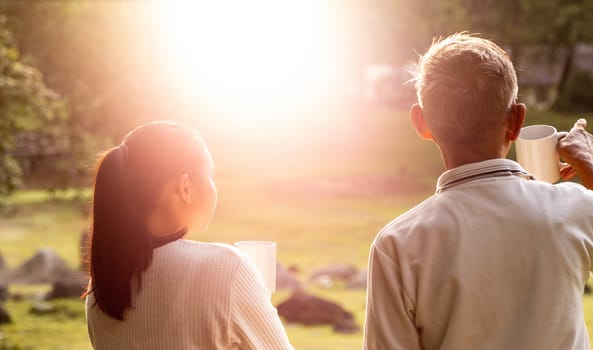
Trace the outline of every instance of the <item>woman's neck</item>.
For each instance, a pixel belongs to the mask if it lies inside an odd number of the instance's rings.
[[[169,213],[165,210],[154,210],[148,218],[147,223],[147,229],[150,236],[156,239],[165,238],[176,234],[181,231],[187,232],[186,226],[176,219],[172,213]]]

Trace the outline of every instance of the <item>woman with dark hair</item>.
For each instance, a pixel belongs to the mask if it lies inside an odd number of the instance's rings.
[[[207,228],[216,206],[217,192],[212,178],[214,166],[210,153],[198,134],[189,128],[171,122],[153,122],[139,127],[128,134],[120,145],[109,150],[99,159],[95,177],[90,246],[90,281],[86,296],[86,310],[89,336],[94,349],[292,349],[275,309],[270,301],[270,295],[257,272],[246,256],[229,245],[202,243],[183,239],[190,230],[202,231]]]

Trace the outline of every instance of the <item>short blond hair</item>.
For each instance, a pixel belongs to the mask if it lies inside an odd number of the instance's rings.
[[[516,99],[518,91],[517,76],[509,55],[501,48],[491,41],[465,33],[457,33],[440,40],[435,40],[425,54],[419,58],[415,80],[418,100],[425,120],[435,138],[443,142],[469,145],[479,143],[494,127],[503,123],[509,109]]]

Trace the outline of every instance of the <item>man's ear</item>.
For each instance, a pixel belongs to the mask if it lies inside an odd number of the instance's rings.
[[[424,119],[422,109],[419,104],[414,104],[411,108],[410,112],[411,120],[415,130],[419,137],[425,140],[433,140],[433,136],[426,123]]]
[[[191,193],[191,182],[188,174],[184,173],[179,177],[178,186],[178,190],[182,200],[187,204],[191,204],[192,200]]]
[[[508,141],[515,141],[518,137],[521,129],[525,120],[526,108],[525,104],[521,103],[513,104],[508,114],[509,118],[508,120],[507,131],[506,133]]]

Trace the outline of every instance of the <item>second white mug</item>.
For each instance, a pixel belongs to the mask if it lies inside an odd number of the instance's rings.
[[[233,243],[237,248],[247,254],[261,275],[264,284],[270,293],[274,293],[276,289],[276,243],[268,241],[241,241]]]

